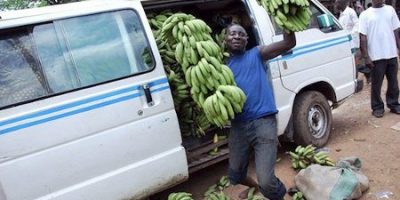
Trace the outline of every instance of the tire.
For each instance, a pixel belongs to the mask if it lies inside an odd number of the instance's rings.
[[[319,92],[315,91],[307,91],[302,93],[295,99],[293,113],[294,139],[297,144],[302,145],[306,145],[311,144],[317,147],[322,147],[327,143],[331,131],[332,115],[331,109],[327,100],[326,97]]]

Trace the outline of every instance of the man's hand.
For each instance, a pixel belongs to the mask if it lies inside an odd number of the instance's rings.
[[[367,57],[365,57],[365,65],[371,69],[375,66],[374,65],[372,61],[369,56]]]
[[[367,50],[368,45],[367,36],[361,33],[360,34],[360,49],[362,54],[365,61],[365,65],[371,69],[375,66],[374,65],[368,53],[368,48]]]
[[[281,41],[275,42],[269,45],[264,46],[260,46],[260,51],[263,58],[263,60],[268,60],[274,58],[291,49],[296,45],[296,40],[295,33],[293,32],[288,33],[284,32],[283,35],[283,40]]]

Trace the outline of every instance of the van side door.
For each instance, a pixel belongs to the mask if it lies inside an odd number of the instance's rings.
[[[94,1],[86,1],[58,6],[29,10],[30,16],[13,18],[0,21],[0,188],[7,200],[56,199],[138,199],[185,180],[188,175],[188,171],[185,151],[181,144],[181,135],[170,89],[157,48],[140,1],[118,1],[114,2]]]

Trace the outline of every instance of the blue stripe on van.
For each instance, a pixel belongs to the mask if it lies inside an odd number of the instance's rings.
[[[6,120],[0,122],[0,126],[2,126],[24,120],[42,116],[63,110],[75,107],[92,102],[110,97],[137,90],[142,88],[138,85],[111,92],[106,94],[100,95],[86,99],[63,105],[42,111],[18,117],[12,119]],[[6,129],[0,130],[0,135],[36,125],[62,118],[81,113],[96,109],[117,103],[133,99],[143,95],[141,92],[136,93],[103,102],[75,110],[64,113],[35,121],[11,127]],[[167,78],[163,78],[150,83],[149,84],[150,88],[151,87],[169,82]],[[169,85],[151,91],[153,92],[157,92],[165,90],[169,88]]]
[[[277,61],[282,60],[286,60],[305,54],[322,49],[337,45],[343,43],[351,41],[351,36],[350,35],[344,36],[319,42],[314,43],[298,47],[293,48],[292,51],[294,53],[277,58],[269,60],[268,63],[276,62]],[[315,47],[318,46],[320,47]],[[302,50],[304,51],[299,51]]]

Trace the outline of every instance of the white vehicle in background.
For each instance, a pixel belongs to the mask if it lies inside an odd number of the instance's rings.
[[[146,12],[168,9],[190,12],[209,23],[207,14],[228,12],[250,22],[246,28],[250,36],[249,47],[269,43],[282,39],[281,30],[275,27],[265,10],[257,4],[256,0],[150,0],[146,1],[133,0],[87,1],[55,6],[1,13],[0,29],[0,200],[38,200],[53,199],[62,200],[141,199],[186,180],[190,173],[227,158],[229,151],[222,149],[219,155],[194,161],[195,157],[201,156],[214,146],[192,147],[182,139],[170,89],[157,46],[146,17]],[[297,33],[297,46],[290,52],[269,62],[269,76],[273,84],[278,110],[279,135],[285,135],[301,144],[323,145],[328,141],[331,125],[331,110],[356,91],[355,67],[350,48],[350,36],[340,28],[336,19],[327,25],[317,20],[318,16],[327,15],[332,20],[331,14],[317,0],[311,0],[312,21],[308,30]],[[149,64],[141,57],[144,52],[150,53],[152,60]],[[221,141],[220,146],[225,145],[227,141]]]

